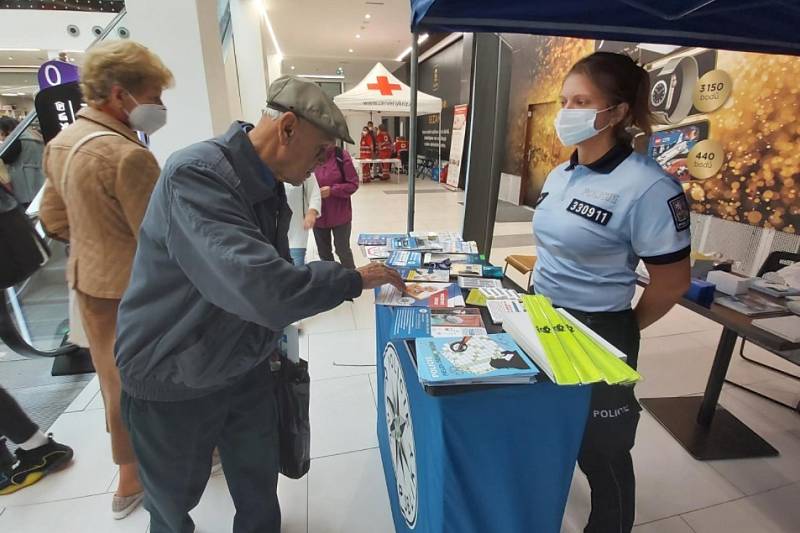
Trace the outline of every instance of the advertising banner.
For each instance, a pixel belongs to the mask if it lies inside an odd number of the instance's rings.
[[[78,112],[83,106],[81,91],[78,82],[71,83],[50,87],[42,90],[35,96],[35,107],[44,141],[46,144],[63,129],[73,123]]]
[[[79,70],[76,65],[64,61],[56,60],[51,60],[42,64],[38,72],[38,82],[40,89],[44,89],[60,85],[79,81]]]
[[[559,97],[563,82],[573,64],[596,50],[627,54],[646,69],[651,80],[648,99],[655,122],[652,136],[635,133],[634,148],[656,160],[666,172],[682,182],[691,212],[794,234],[800,232],[800,165],[797,154],[800,131],[795,124],[799,98],[794,84],[786,82],[800,77],[800,58],[782,55],[746,53],[690,47],[508,34],[503,36],[514,48],[506,142],[507,147],[502,171],[522,177],[522,201],[533,208],[550,171],[569,158],[573,148],[562,146],[555,135],[553,124],[559,108]]]
[[[454,114],[448,170],[447,175],[447,186],[454,188],[458,187],[465,141],[468,105],[456,105],[454,108]]]

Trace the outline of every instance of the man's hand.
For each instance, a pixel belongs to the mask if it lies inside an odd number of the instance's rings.
[[[307,213],[304,218],[304,230],[308,230],[312,229],[315,225],[318,215],[315,209],[310,209]]]
[[[325,186],[320,188],[320,195],[322,199],[330,198],[331,194],[331,187],[329,186]]]
[[[362,277],[364,289],[372,289],[387,284],[391,284],[399,290],[405,292],[405,284],[397,271],[380,263],[370,263],[369,265],[356,269]]]

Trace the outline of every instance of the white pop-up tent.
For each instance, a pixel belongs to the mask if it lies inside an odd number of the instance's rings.
[[[354,88],[335,97],[334,102],[344,112],[353,111],[379,113],[384,116],[397,117],[409,117],[411,110],[411,91],[408,85],[401,82],[382,63],[377,63],[365,78],[360,81]],[[442,99],[425,93],[417,92],[417,115],[440,114],[442,109]]]
[[[411,113],[411,107],[412,93],[410,87],[399,80],[381,63],[377,63],[367,75],[352,89],[334,97],[334,102],[345,115],[349,113],[374,113],[386,117],[409,117]],[[439,126],[439,138],[441,143],[441,122],[442,100],[437,97],[418,91],[417,95],[417,116],[436,114],[440,115]],[[415,135],[409,132],[410,140],[414,140]],[[439,164],[441,164],[441,145],[439,151]],[[408,180],[413,186],[413,179]]]

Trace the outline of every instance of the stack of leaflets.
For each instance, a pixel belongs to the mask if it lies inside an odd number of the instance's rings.
[[[441,242],[448,241],[463,241],[463,238],[460,233],[454,232],[411,232],[410,236],[414,237],[418,237],[427,238],[432,240],[436,240]]]
[[[482,277],[484,268],[483,265],[477,264],[469,264],[457,263],[451,265],[450,271],[450,275],[455,278],[460,276],[477,277]]]
[[[456,254],[478,254],[478,247],[476,241],[439,241],[440,248],[443,253]]]
[[[458,276],[458,286],[464,289],[483,288],[502,288],[502,283],[500,280],[496,279],[478,278],[474,277]]]
[[[391,252],[387,246],[383,245],[364,245],[363,248],[364,255],[371,260],[384,260],[390,258]]]
[[[434,386],[480,384],[513,384],[530,383],[536,380],[538,371],[525,354],[508,334],[495,334],[493,335],[467,336],[451,338],[420,338],[416,340],[416,355],[419,380],[423,385]]]
[[[414,237],[396,237],[391,239],[389,244],[392,250],[419,251],[436,251],[442,249],[441,245],[436,242],[424,238]]]
[[[421,252],[409,251],[393,251],[389,257],[386,264],[389,266],[396,268],[422,268],[422,256]]]
[[[800,295],[800,290],[783,283],[779,283],[768,281],[762,278],[755,278],[750,286],[751,289],[764,293],[777,298],[783,297]]]
[[[519,302],[521,296],[515,291],[510,289],[490,287],[492,288],[485,288],[471,289],[466,300],[468,305],[487,306],[489,300],[507,300]]]
[[[481,335],[486,335],[486,330],[479,310],[468,308],[438,309],[431,309],[416,307],[396,307],[391,309],[392,317],[392,326],[390,335],[392,339],[410,339],[422,337],[459,337]]]
[[[518,300],[488,300],[486,305],[492,320],[496,324],[503,324],[507,316],[512,313],[524,313],[526,312],[523,304]]]
[[[450,275],[448,270],[429,268],[422,268],[420,269],[402,269],[399,271],[404,281],[427,282],[434,282],[445,283],[449,282]]]
[[[402,237],[403,234],[392,233],[390,234],[382,234],[378,233],[374,234],[367,233],[358,234],[358,246],[386,246],[389,240],[396,237]]]
[[[744,315],[753,317],[780,314],[785,314],[789,312],[786,306],[769,300],[761,295],[753,293],[746,293],[741,295],[735,296],[722,295],[716,296],[714,302],[719,305],[729,308]]]
[[[424,257],[424,264],[441,263],[448,261],[452,264],[475,264],[479,265],[482,264],[481,257],[477,254],[461,254],[439,253],[426,253]]]
[[[503,279],[504,277],[504,268],[498,266],[488,265],[483,265],[482,270],[482,277],[488,278]]]
[[[431,311],[431,337],[458,337],[480,335],[486,335],[486,330],[479,310],[461,307],[450,309],[435,309]]]
[[[615,385],[631,385],[640,380],[641,376],[624,362],[625,355],[590,329],[561,309],[555,310],[549,300],[542,296],[524,296],[522,301],[528,313],[509,314],[504,318],[503,326],[534,360],[541,370],[545,372],[555,384],[564,385],[590,384],[600,382]]]
[[[376,289],[376,305],[410,307],[443,308],[464,307],[465,303],[462,293],[457,285],[450,283],[407,283],[405,294],[393,286],[388,284]]]

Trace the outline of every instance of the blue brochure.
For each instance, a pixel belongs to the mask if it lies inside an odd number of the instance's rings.
[[[387,265],[396,268],[422,268],[422,252],[406,251],[393,251],[387,262]]]
[[[401,237],[405,234],[391,233],[386,234],[376,233],[360,233],[358,239],[358,246],[386,246],[391,239]]]
[[[418,373],[421,384],[429,385],[500,384],[527,383],[534,382],[539,371],[509,334],[499,334],[445,338],[416,338],[416,349]]]

